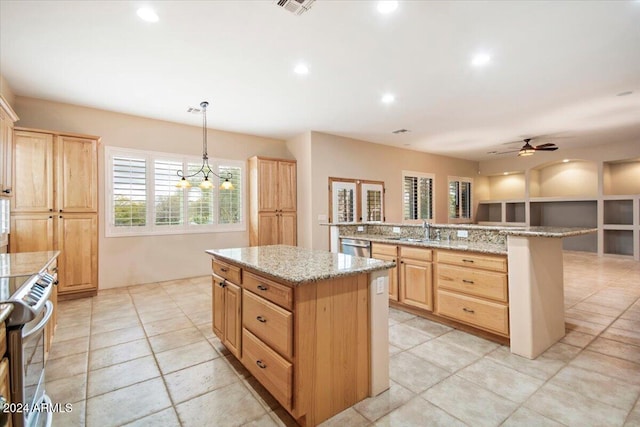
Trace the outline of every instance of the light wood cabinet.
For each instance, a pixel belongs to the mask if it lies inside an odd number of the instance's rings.
[[[394,245],[390,245],[373,242],[372,245],[372,258],[388,261],[392,261],[396,263],[396,267],[388,270],[389,276],[389,300],[398,301],[399,297],[397,257],[398,247]]]
[[[19,119],[6,100],[0,94],[0,194],[5,195],[10,195],[13,189],[12,180],[12,166],[13,158],[12,154],[13,146],[13,135],[14,123]]]
[[[19,252],[57,249],[61,251],[59,258],[59,291],[61,298],[77,297],[95,294],[98,288],[98,241],[97,158],[98,137],[83,135],[66,134],[22,128],[15,128],[13,142],[13,162],[12,231],[10,237],[10,252]]]
[[[250,246],[256,246],[278,244],[297,245],[297,187],[296,162],[291,160],[277,159],[258,157],[251,157],[249,161],[250,180],[249,184],[250,200]]]
[[[428,249],[415,248],[402,246],[400,249],[400,272],[399,301],[404,304],[429,311],[433,311],[433,298],[432,259],[432,251]]]
[[[98,260],[98,243],[97,214],[72,214],[64,213],[57,215],[57,248],[61,253],[58,263],[59,291],[63,293],[82,291],[95,289],[97,284]]]
[[[500,335],[508,337],[509,333],[507,256],[438,250],[436,254],[437,259],[436,272],[436,314]]]
[[[234,274],[233,266],[241,279],[241,339],[240,350],[227,340],[220,338],[230,351],[239,358],[245,367],[301,426],[314,426],[360,401],[369,395],[370,338],[368,326],[369,304],[367,274],[343,277],[291,286],[253,272],[214,257],[213,264],[214,272],[225,268],[227,275]],[[213,274],[213,329],[217,336],[228,327],[231,315],[223,308],[228,289],[219,285],[229,280]]]
[[[52,345],[56,327],[57,325],[58,298],[57,297],[58,291],[57,280],[56,280],[52,289],[52,292],[49,298],[53,305],[53,312],[51,317],[49,321],[46,326],[45,333],[44,348],[45,346],[45,361],[48,357],[49,351]],[[57,278],[58,269],[57,266],[57,260],[55,260],[47,267],[46,272]]]
[[[220,275],[214,273],[212,279],[212,298],[213,312],[212,327],[214,333],[229,350],[232,354],[239,358],[241,357],[242,345],[241,337],[242,329],[241,323],[242,291],[239,285],[240,281],[240,271],[237,267],[213,261],[213,271],[221,273]],[[238,279],[238,284],[232,283],[229,279],[230,276]]]

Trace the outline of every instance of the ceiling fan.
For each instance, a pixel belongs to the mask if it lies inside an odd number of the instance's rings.
[[[523,140],[525,143],[522,148],[518,152],[518,156],[526,156],[533,155],[537,151],[554,151],[559,148],[553,143],[548,143],[542,144],[535,146],[530,145],[531,138],[527,138]]]
[[[507,143],[502,144],[507,145],[524,142],[524,145],[519,149],[514,149],[506,151],[491,151],[486,154],[491,154],[498,155],[510,153],[518,152],[518,156],[528,156],[532,155],[537,151],[554,151],[558,149],[557,145],[553,143],[546,143],[534,146],[529,143],[535,138],[526,138],[521,141],[514,141]]]

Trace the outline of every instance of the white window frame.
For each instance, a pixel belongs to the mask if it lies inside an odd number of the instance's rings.
[[[241,171],[241,183],[240,194],[242,218],[241,222],[232,224],[218,224],[219,206],[219,193],[215,193],[214,223],[193,225],[187,222],[188,214],[188,197],[184,197],[184,224],[159,226],[155,224],[155,213],[154,208],[146,210],[146,225],[138,227],[118,227],[114,226],[113,183],[113,158],[117,156],[125,157],[129,156],[146,159],[146,198],[147,207],[155,205],[155,189],[154,168],[155,160],[179,161],[183,163],[202,164],[202,157],[171,153],[105,146],[105,237],[116,237],[162,235],[202,233],[233,232],[246,231],[247,217],[246,194],[248,182],[247,175],[246,161],[242,161],[226,159],[209,159],[210,167],[217,173],[219,166],[226,166],[239,167]],[[219,183],[217,178],[213,176],[214,190],[219,191]],[[179,179],[176,175],[176,184]]]
[[[468,223],[472,222],[474,214],[474,208],[473,193],[474,187],[473,178],[465,177],[449,176],[447,184],[447,214],[449,223]],[[469,217],[462,217],[461,204],[458,212],[459,216],[457,217],[451,217],[449,209],[449,190],[451,182],[465,183],[469,183],[471,186],[471,190],[469,196]]]
[[[436,179],[435,174],[422,172],[410,171],[403,170],[402,173],[401,187],[402,203],[401,211],[402,215],[403,223],[412,224],[421,223],[426,220],[421,219],[404,219],[404,211],[405,207],[404,202],[404,192],[405,178],[408,177],[422,178],[431,179],[432,181],[431,202],[432,212],[431,218],[426,219],[427,223],[434,223],[434,221],[436,210],[436,199],[435,195],[436,191]]]

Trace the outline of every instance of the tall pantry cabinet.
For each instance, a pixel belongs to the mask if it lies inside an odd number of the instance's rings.
[[[11,206],[12,214],[10,240],[10,252],[26,252],[48,250],[59,250],[58,266],[59,294],[62,298],[95,294],[98,288],[98,223],[97,184],[97,149],[100,137],[70,134],[20,128],[15,128],[13,142],[13,192]]]
[[[257,246],[281,244],[295,246],[297,245],[297,187],[296,162],[292,160],[279,159],[260,157],[253,157],[249,159],[250,225],[250,246]]]

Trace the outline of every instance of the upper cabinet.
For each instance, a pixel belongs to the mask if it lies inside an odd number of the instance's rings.
[[[297,242],[297,205],[296,162],[291,160],[256,157],[251,157],[249,161],[250,185],[250,242],[251,246],[262,245],[283,244],[296,246]]]
[[[14,122],[18,120],[17,116],[5,99],[0,94],[0,195],[9,195],[13,192],[12,177],[12,153],[13,143],[12,145],[13,136]]]
[[[12,211],[16,213],[57,212],[79,212],[88,213],[97,211],[97,138],[89,138],[61,135],[25,130],[16,130],[14,134],[14,146],[15,156],[13,181],[15,192],[12,202]]]

